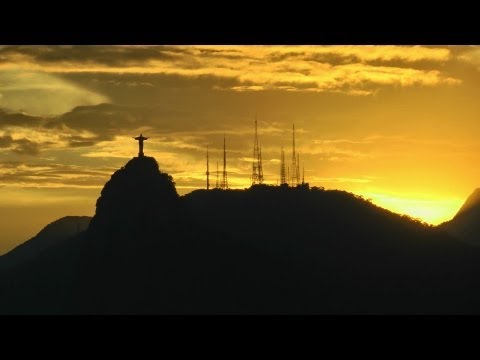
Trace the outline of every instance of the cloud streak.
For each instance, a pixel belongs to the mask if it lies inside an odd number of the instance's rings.
[[[107,167],[94,168],[75,165],[70,165],[51,163],[28,164],[19,162],[6,162],[0,163],[0,186],[6,186],[14,188],[101,188],[105,182],[114,170],[113,168]]]
[[[437,69],[452,56],[448,48],[433,48],[418,46],[295,46],[288,47],[270,46],[90,46],[88,47],[7,47],[0,50],[0,55],[4,59],[0,64],[0,68],[5,70],[19,68],[34,72],[46,72],[52,74],[79,73],[154,74],[172,75],[195,79],[210,77],[217,80],[216,89],[237,91],[264,91],[268,90],[322,92],[340,92],[350,95],[370,95],[375,93],[375,89],[385,86],[430,86],[459,84],[461,81]],[[414,68],[418,62],[428,62],[433,66],[429,69]],[[131,86],[152,86],[152,82],[144,81],[139,83],[133,82]],[[233,83],[225,84],[226,79]]]
[[[7,149],[19,154],[24,155],[36,155],[40,152],[40,148],[38,143],[29,140],[24,138],[17,139],[13,139],[9,134],[5,136],[0,136],[0,149]]]

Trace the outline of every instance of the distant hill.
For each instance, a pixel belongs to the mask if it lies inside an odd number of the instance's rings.
[[[86,230],[92,217],[84,216],[66,216],[51,223],[41,230],[36,236],[16,247],[14,249],[0,257],[0,268],[9,268],[21,265],[35,258],[41,253],[51,247],[77,234]]]
[[[466,201],[454,217],[453,219],[440,225],[439,228],[446,230],[449,233],[460,240],[472,245],[480,246],[480,189],[476,189],[467,199]]]
[[[406,216],[402,216],[376,206],[361,197],[343,191],[300,188],[285,188],[270,186],[256,186],[248,190],[212,191],[198,190],[186,195],[184,199],[200,223],[209,225],[210,231],[222,234],[238,248],[255,249],[269,259],[275,259],[284,265],[268,270],[268,263],[251,263],[245,259],[244,270],[252,279],[259,274],[270,273],[271,277],[264,279],[266,298],[283,287],[296,289],[301,295],[290,301],[308,312],[322,313],[452,313],[473,311],[476,305],[471,299],[478,298],[478,291],[474,285],[479,273],[476,261],[480,260],[478,252],[472,251],[438,229],[428,226]],[[286,299],[294,297],[291,292],[281,294]],[[461,293],[471,296],[470,300],[462,299]]]
[[[198,190],[182,197],[178,197],[173,180],[168,174],[161,172],[154,158],[140,157],[131,160],[114,174],[106,184],[97,202],[96,213],[85,232],[52,246],[31,261],[0,278],[0,313],[17,314],[330,314],[439,314],[480,313],[480,251],[458,242],[444,231],[383,209],[358,196],[342,191],[331,191],[305,186],[293,188],[258,185],[246,190]]]

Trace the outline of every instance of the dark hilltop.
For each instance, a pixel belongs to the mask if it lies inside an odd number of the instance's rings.
[[[178,196],[172,177],[160,171],[154,158],[139,155],[114,173],[101,192],[93,219],[83,218],[60,238],[41,240],[41,234],[21,246],[34,249],[16,263],[10,260],[20,248],[0,257],[0,313],[5,314],[455,314],[480,313],[480,251],[459,241],[442,228],[433,227],[375,206],[365,199],[343,191],[328,191],[303,184],[296,187],[257,185],[245,190],[198,190],[182,197]]]

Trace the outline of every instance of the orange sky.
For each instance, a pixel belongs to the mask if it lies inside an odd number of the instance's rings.
[[[469,194],[479,185],[480,129],[480,106],[476,96],[480,90],[480,48],[470,46],[102,46],[0,46],[0,230],[0,254],[31,237],[48,223],[64,215],[92,215],[102,186],[114,171],[136,155],[137,143],[131,138],[141,132],[150,138],[145,144],[145,154],[156,157],[162,170],[173,175],[180,195],[205,185],[205,148],[209,145],[212,170],[221,158],[224,132],[227,144],[229,180],[230,187],[244,188],[249,185],[253,147],[254,118],[257,113],[266,183],[276,184],[279,178],[280,146],[284,146],[287,160],[291,159],[291,127],[294,122],[297,130],[297,147],[307,183],[329,189],[342,189],[362,195],[380,206],[436,224],[451,218]]]

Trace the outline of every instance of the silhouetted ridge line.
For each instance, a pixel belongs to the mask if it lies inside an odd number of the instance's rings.
[[[114,173],[101,192],[94,217],[87,231],[49,248],[32,261],[10,272],[0,274],[0,313],[151,314],[350,314],[480,313],[480,252],[460,243],[440,230],[378,207],[361,197],[342,191],[326,191],[320,188],[256,185],[247,190],[197,190],[182,197],[178,197],[172,177],[161,172],[154,158],[135,157]],[[252,208],[263,216],[252,216]]]
[[[480,189],[476,189],[467,199],[455,216],[454,218],[438,226],[439,228],[444,230],[461,241],[474,246],[480,246]]]
[[[456,217],[460,216],[471,209],[476,209],[480,208],[480,188],[478,188],[474,190],[474,191],[467,199],[455,216]]]
[[[21,265],[35,258],[52,246],[57,244],[79,234],[87,229],[91,220],[91,217],[85,216],[66,216],[51,223],[46,226],[35,236],[29,240],[19,245],[6,254],[0,257],[0,267],[12,267]]]

